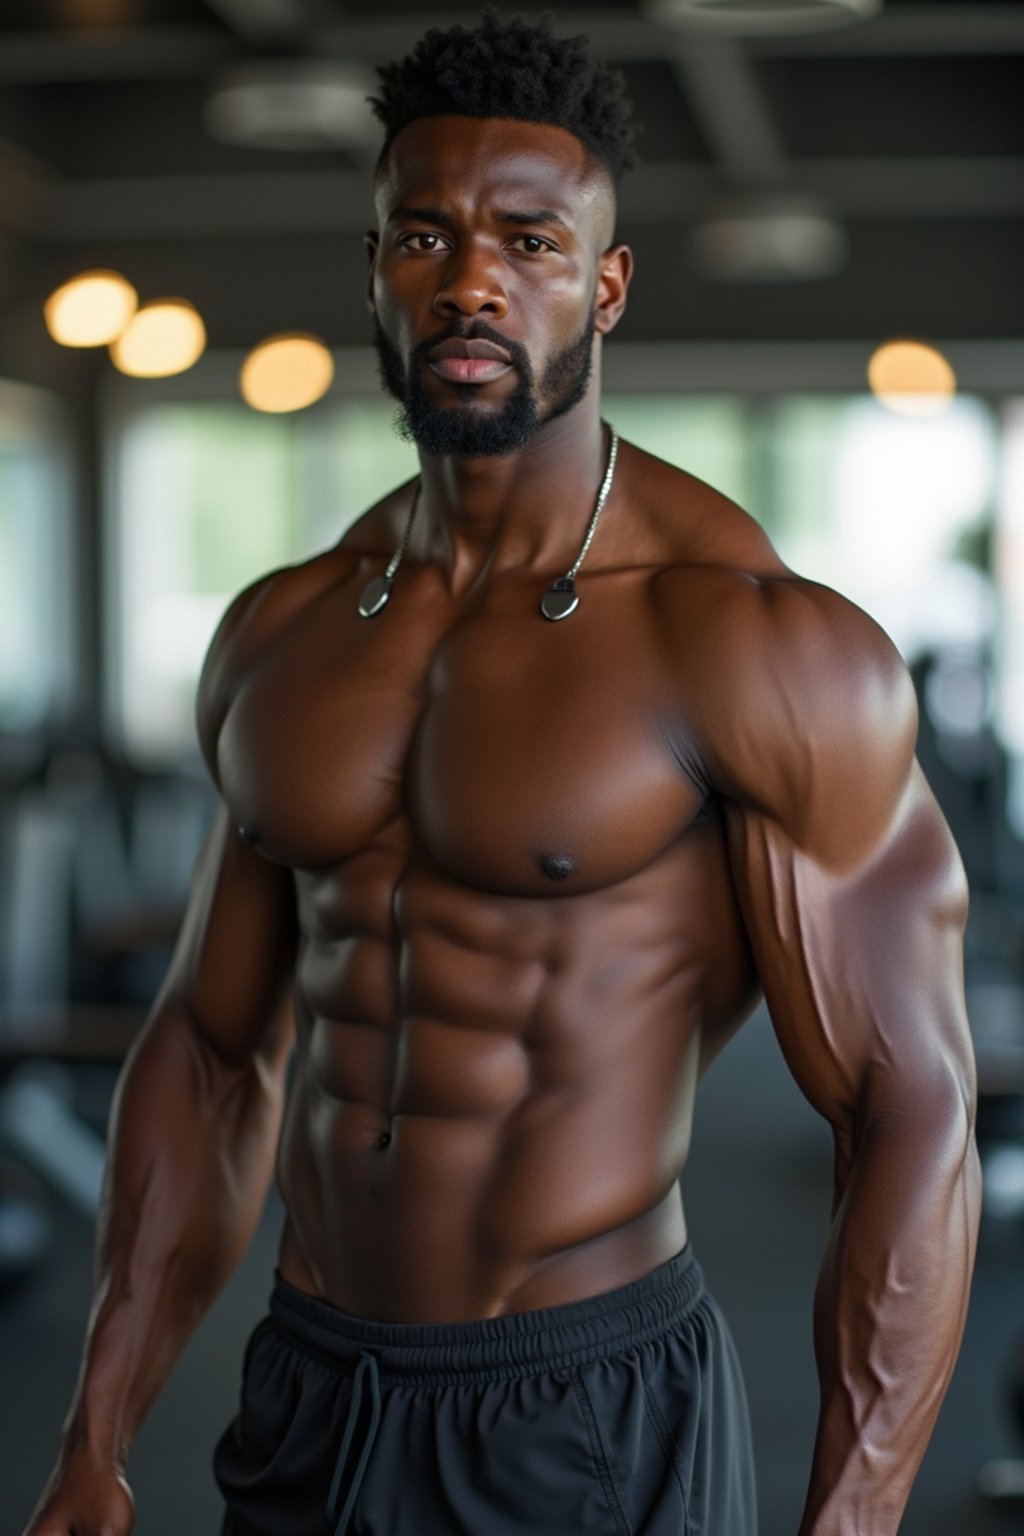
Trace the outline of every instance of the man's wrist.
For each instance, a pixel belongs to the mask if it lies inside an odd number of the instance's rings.
[[[112,1411],[109,1406],[89,1408],[84,1401],[78,1401],[69,1412],[62,1428],[60,1443],[60,1462],[84,1460],[123,1473],[126,1464],[128,1447],[122,1430],[121,1415]]]

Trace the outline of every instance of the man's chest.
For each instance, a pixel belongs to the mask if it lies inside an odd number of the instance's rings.
[[[237,824],[268,858],[300,869],[335,865],[379,847],[410,842],[455,879],[512,896],[594,891],[629,877],[673,843],[697,813],[703,798],[673,755],[672,687],[645,614],[639,584],[601,577],[588,584],[576,613],[558,624],[544,620],[531,587],[518,584],[471,613],[455,617],[397,582],[391,604],[371,620],[359,618],[347,587],[331,594],[268,648],[243,678],[224,721],[218,751],[222,788]]]

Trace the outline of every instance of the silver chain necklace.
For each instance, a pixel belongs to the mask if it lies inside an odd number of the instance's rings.
[[[539,608],[545,618],[555,621],[565,618],[577,608],[579,601],[574,582],[592,541],[598,522],[611,490],[617,458],[618,438],[615,428],[610,428],[611,435],[608,463],[580,550],[575,561],[563,577],[558,578],[544,594]],[[380,612],[389,601],[395,575],[408,546],[422,485],[420,480],[415,491],[401,542],[390,560],[383,576],[372,579],[362,591],[357,611],[363,618],[371,618]]]

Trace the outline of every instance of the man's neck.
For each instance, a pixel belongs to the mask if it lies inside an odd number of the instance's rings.
[[[461,595],[483,575],[511,569],[547,571],[571,565],[578,554],[607,464],[608,444],[596,395],[540,429],[527,446],[513,454],[472,458],[421,456],[422,490],[417,520],[422,522],[415,545],[443,566],[452,594]]]

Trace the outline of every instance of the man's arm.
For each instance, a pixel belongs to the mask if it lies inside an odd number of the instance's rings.
[[[967,894],[962,867],[948,828],[913,757],[918,713],[909,677],[890,643],[867,617],[828,590],[803,582],[777,580],[747,591],[724,649],[708,743],[709,768],[725,799],[728,846],[742,910],[780,1047],[802,1091],[832,1126],[836,1148],[833,1220],[816,1293],[814,1331],[822,1403],[801,1536],[894,1536],[951,1376],[964,1327],[979,1216],[980,1184],[973,1132],[975,1073],[963,999],[961,946]]]
[[[112,1107],[107,1168],[99,1213],[93,1294],[80,1373],[64,1424],[58,1461],[28,1531],[34,1536],[119,1536],[130,1529],[134,1508],[122,1474],[130,1444],[190,1337],[241,1258],[257,1225],[273,1170],[292,1033],[290,994],[296,939],[294,887],[290,872],[264,860],[242,842],[222,803],[195,867],[186,914],[165,982],[125,1062]],[[198,693],[199,738],[215,779],[217,734],[253,627],[249,620],[258,602],[251,587],[229,609],[210,648]]]

